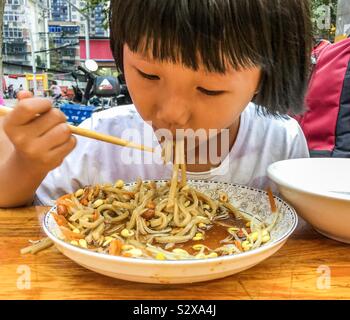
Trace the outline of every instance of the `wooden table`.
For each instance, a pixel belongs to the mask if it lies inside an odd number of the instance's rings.
[[[76,264],[61,254],[53,247],[36,255],[21,255],[19,251],[28,244],[28,239],[38,239],[44,236],[40,223],[47,208],[43,207],[28,208],[7,210],[0,210],[0,299],[350,299],[350,245],[343,244],[326,238],[316,233],[305,221],[300,221],[298,228],[280,251],[254,268],[248,270],[233,276],[209,282],[185,285],[160,285],[140,284],[109,278],[85,269]],[[23,282],[23,275],[30,271],[30,282]],[[30,289],[23,284],[30,284]]]

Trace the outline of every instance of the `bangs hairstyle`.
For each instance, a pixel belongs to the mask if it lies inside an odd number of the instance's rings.
[[[149,55],[155,60],[179,63],[196,71],[202,64],[208,72],[224,73],[229,65],[236,69],[258,66],[263,70],[259,90],[253,101],[259,106],[263,106],[262,111],[274,115],[290,113],[299,113],[303,109],[305,93],[309,77],[312,41],[312,29],[309,0],[110,0],[110,18],[111,48],[118,68],[123,72],[123,48],[125,44],[134,52]]]

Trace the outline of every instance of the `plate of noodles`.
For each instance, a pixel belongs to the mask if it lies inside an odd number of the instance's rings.
[[[201,181],[188,181],[186,185],[177,188],[173,207],[168,208],[170,185],[169,181],[141,181],[131,184],[125,184],[120,180],[113,184],[99,185],[78,190],[57,200],[57,205],[48,212],[44,220],[44,231],[62,253],[84,267],[99,273],[116,278],[147,283],[187,283],[210,280],[227,276],[242,271],[255,265],[275,253],[285,242],[297,225],[297,216],[293,208],[275,196],[271,207],[268,192],[228,183]]]
[[[165,162],[170,160],[169,153],[174,152],[173,171],[171,180],[143,181],[139,179],[133,183],[125,183],[121,179],[114,183],[84,187],[71,194],[66,194],[58,199],[55,206],[45,216],[43,226],[48,238],[23,251],[35,252],[54,243],[64,255],[86,268],[111,277],[138,282],[153,283],[189,283],[210,280],[231,275],[256,265],[276,252],[286,241],[297,225],[297,216],[294,209],[282,200],[274,196],[270,190],[266,192],[248,187],[215,181],[187,180],[183,144],[176,143],[174,147],[166,145],[163,156]]]

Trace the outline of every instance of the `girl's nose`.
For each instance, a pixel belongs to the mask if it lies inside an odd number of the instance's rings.
[[[157,112],[157,118],[164,123],[168,123],[169,127],[184,127],[187,123],[190,117],[190,111],[185,100],[183,99],[175,97],[166,97],[163,101],[159,106]]]

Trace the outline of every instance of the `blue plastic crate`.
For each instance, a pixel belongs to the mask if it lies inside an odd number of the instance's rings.
[[[85,120],[91,117],[92,113],[93,113],[94,107],[90,106],[86,106],[78,104],[63,104],[60,106],[60,110],[66,115],[67,119],[67,121],[75,124],[79,124]]]

